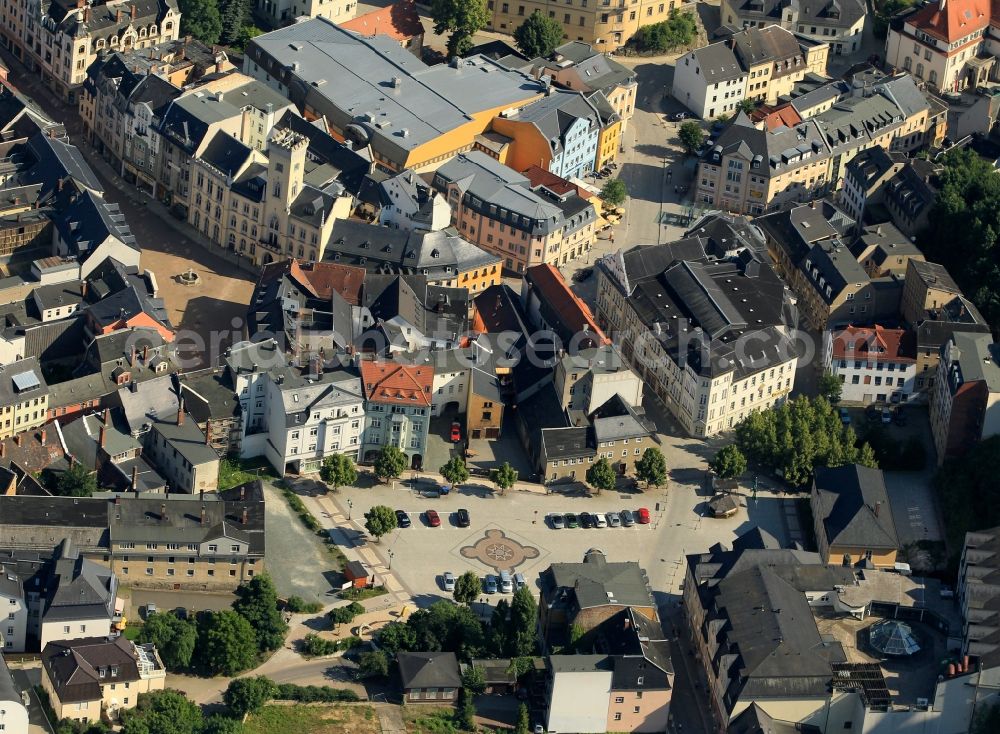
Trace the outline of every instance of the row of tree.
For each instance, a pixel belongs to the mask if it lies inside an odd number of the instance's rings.
[[[255,36],[262,32],[252,24],[250,18],[251,0],[179,0],[179,7],[182,14],[181,19],[182,31],[209,45],[219,43],[241,49]]]
[[[183,619],[172,613],[162,611],[149,616],[140,633],[140,640],[155,644],[167,669],[173,671],[192,671],[211,676],[222,675],[231,676],[255,666],[261,654],[277,649],[283,644],[287,626],[278,608],[277,594],[272,581],[267,574],[261,574],[239,588],[238,597],[231,610],[199,613],[196,619]]]

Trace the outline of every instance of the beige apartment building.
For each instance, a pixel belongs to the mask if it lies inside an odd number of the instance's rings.
[[[253,0],[253,14],[268,26],[276,28],[288,25],[303,17],[312,18],[322,17],[339,24],[354,18],[357,12],[357,0]]]
[[[179,37],[181,15],[175,0],[152,0],[141,3],[119,0],[89,2],[85,0],[6,0],[0,4],[0,31],[4,45],[33,72],[38,74],[48,87],[65,102],[75,104],[87,70],[100,54],[107,51],[126,51],[144,48]]]
[[[489,26],[491,30],[512,34],[535,10],[563,25],[564,38],[591,44],[601,52],[615,51],[626,43],[641,27],[667,20],[672,10],[680,8],[682,3],[678,0],[564,0],[488,0],[487,4],[491,18]]]
[[[29,357],[0,367],[0,441],[19,434],[41,427],[47,420],[49,390],[36,357]]]

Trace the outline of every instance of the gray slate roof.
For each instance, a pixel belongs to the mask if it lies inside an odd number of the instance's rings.
[[[397,657],[403,689],[444,688],[458,688],[462,685],[460,669],[455,654],[451,652],[399,652]]]
[[[820,468],[816,470],[814,481],[814,513],[823,526],[828,544],[869,549],[898,549],[899,542],[892,514],[892,510],[881,470],[855,464],[832,468]]]
[[[597,550],[587,551],[582,563],[554,563],[540,575],[542,597],[545,603],[552,603],[564,591],[570,592],[581,609],[613,604],[644,607],[655,606],[652,597],[645,571],[634,561],[610,562],[603,553]]]

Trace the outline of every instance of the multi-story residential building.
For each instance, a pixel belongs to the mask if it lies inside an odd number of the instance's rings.
[[[940,167],[929,161],[916,159],[907,161],[906,165],[887,182],[882,197],[882,204],[896,226],[909,237],[914,237],[927,228],[929,216],[938,195],[937,178]]]
[[[928,311],[917,321],[910,324],[916,335],[917,360],[916,367],[916,391],[930,390],[934,385],[944,344],[957,332],[980,333],[990,333],[990,329],[985,319],[975,306],[962,295],[958,295],[941,307]]]
[[[29,715],[20,690],[14,683],[12,675],[1,653],[0,656],[0,703],[3,707],[0,711],[0,722],[4,725],[6,730],[15,734],[21,734],[29,731]]]
[[[354,344],[355,350],[379,355],[423,350],[452,349],[467,332],[469,320],[469,292],[462,288],[447,288],[429,285],[424,275],[381,275],[367,274],[366,278],[361,317],[363,331]]]
[[[827,331],[824,338],[824,362],[828,371],[841,379],[841,402],[869,404],[873,402],[889,403],[906,402],[916,390],[916,341],[914,333],[901,329],[885,328],[877,324],[873,327],[850,326]]]
[[[166,670],[153,643],[137,644],[123,637],[106,637],[92,636],[78,640],[49,643],[42,651],[42,669],[41,684],[57,717],[85,724],[119,717],[120,711],[135,708],[139,695],[165,689]]]
[[[871,147],[854,157],[845,167],[843,187],[838,196],[838,203],[849,217],[860,227],[864,219],[864,215],[874,206],[882,202],[885,185],[906,165],[907,156],[901,152],[889,151],[881,147]]]
[[[434,190],[420,177],[413,171],[408,169],[387,179],[379,184],[379,224],[397,229],[416,231],[435,231],[447,227],[450,222],[450,208],[442,195]]]
[[[616,394],[599,407],[588,416],[591,427],[593,445],[597,450],[596,459],[606,458],[619,475],[624,476],[634,474],[636,465],[645,451],[658,445],[655,426],[623,398]]]
[[[954,332],[941,348],[941,356],[935,381],[930,397],[930,420],[939,464],[950,458],[961,456],[981,440],[1000,433],[1000,345],[995,344],[988,333]]]
[[[47,422],[49,390],[37,358],[29,357],[0,366],[0,441],[41,427]]]
[[[528,178],[515,172],[479,150],[460,155],[437,170],[433,180],[434,188],[445,194],[452,209],[452,222],[461,235],[481,248],[504,258],[504,268],[521,274],[529,267],[543,263],[555,265],[563,264],[588,252],[594,242],[597,214],[593,204],[573,192],[558,194],[543,187],[532,189]]]
[[[740,217],[712,216],[697,222],[684,240],[612,254],[597,262],[597,323],[613,335],[625,358],[692,436],[710,436],[730,428],[751,412],[780,404],[791,391],[797,358],[789,347],[787,329],[791,323],[789,292],[765,259],[763,233]],[[695,295],[709,293],[711,298]]]
[[[641,0],[629,6],[622,4],[613,5],[580,0],[571,4],[559,3],[555,0],[513,0],[509,2],[489,0],[488,7],[491,17],[488,27],[494,31],[511,34],[535,11],[561,22],[565,38],[590,44],[600,52],[613,52],[625,44],[641,27],[667,20],[671,12],[681,7],[680,0]]]
[[[975,88],[997,78],[995,58],[1000,46],[1000,19],[990,3],[980,0],[939,0],[926,3],[894,18],[891,24],[886,42],[885,59],[887,65],[910,72],[936,90],[956,92],[968,87]]]
[[[597,348],[610,345],[611,341],[598,326],[589,308],[584,301],[571,290],[559,270],[547,263],[529,268],[522,277],[521,296],[521,306],[531,325],[536,329],[553,333],[559,342],[557,347],[574,354],[580,350]]]
[[[36,3],[25,0],[15,0],[1,4],[0,19],[3,41],[9,50],[34,72],[38,73],[43,81],[59,98],[71,104],[76,104],[80,88],[86,79],[86,71],[101,53],[147,47],[178,38],[181,15],[175,0],[150,0],[140,3],[123,0],[89,3],[84,0],[45,0]]]
[[[809,74],[825,75],[829,48],[826,44],[808,41],[777,25],[760,28],[752,27],[734,34],[728,39],[689,52],[677,62],[672,95],[702,119],[733,114],[739,101],[747,99],[773,105],[781,95],[789,95],[796,84]]]
[[[492,123],[491,130],[510,139],[501,162],[519,171],[536,164],[563,178],[579,177],[595,169],[598,153],[598,145],[603,126],[620,120],[612,110],[613,119],[604,120],[596,103],[598,97],[608,107],[610,106],[600,91],[585,95],[581,92],[560,90],[550,86],[545,96],[510,115],[500,114]]]
[[[922,259],[912,258],[906,263],[905,282],[900,311],[904,319],[911,324],[916,324],[923,320],[929,312],[935,312],[943,308],[957,297],[962,295],[962,291],[944,266]]]
[[[364,360],[360,365],[366,420],[361,461],[371,462],[383,446],[394,445],[405,453],[414,468],[420,468],[426,448],[432,404],[432,388],[435,369],[430,365],[414,366],[379,360],[374,361]]]
[[[313,18],[253,39],[246,51],[244,72],[263,81],[291,99],[309,121],[323,116],[331,133],[362,147],[370,145],[377,165],[395,173],[410,168],[420,172],[434,168],[457,153],[471,149],[476,136],[484,132],[497,115],[523,107],[544,95],[544,86],[523,72],[513,71],[483,56],[474,56],[429,68],[391,38],[377,35],[369,38],[352,33],[323,18]]]
[[[617,394],[631,407],[640,407],[642,402],[643,381],[625,362],[618,348],[612,344],[600,347],[583,349],[575,353],[566,354],[555,363],[553,381],[556,394],[563,409],[572,413],[579,412],[588,416]]]
[[[962,622],[963,654],[994,657],[1000,648],[1000,617],[995,609],[1000,596],[997,572],[1000,567],[1000,527],[966,532],[960,563],[957,589]]]
[[[425,30],[414,0],[396,0],[385,7],[377,7],[370,11],[345,22],[338,23],[343,28],[368,37],[379,35],[387,36],[395,40],[405,49],[411,52],[418,58],[422,57]]]
[[[325,18],[335,23],[341,24],[354,18],[357,11],[357,0],[254,0],[252,12],[254,16],[262,21],[266,27],[277,28],[296,22],[299,18]]]
[[[810,500],[820,558],[825,564],[845,566],[858,565],[893,570],[900,546],[886,488],[881,470],[854,464],[830,468],[818,468],[815,473]]]
[[[846,165],[861,151],[876,146],[897,150],[911,150],[924,144],[931,121],[930,105],[908,74],[879,81],[863,89],[861,94],[844,96],[828,109],[792,127],[781,126],[768,130],[756,126],[746,114],[739,113],[702,157],[698,165],[696,202],[732,211],[758,214],[779,209],[791,203],[811,200],[841,188]]]
[[[851,252],[872,279],[892,276],[899,278],[905,278],[910,259],[925,260],[924,255],[912,240],[905,235],[889,221],[864,227],[851,247]]]
[[[434,231],[410,231],[385,228],[351,219],[339,219],[334,222],[324,253],[325,264],[338,264],[361,268],[371,274],[418,274],[426,277],[428,284],[442,287],[467,289],[473,297],[487,288],[500,282],[502,277],[503,257],[475,245],[450,226]],[[450,210],[445,224],[450,225]]]
[[[317,472],[326,456],[344,454],[357,461],[362,439],[365,434],[365,412],[361,381],[354,370],[341,370],[324,371],[317,362],[317,369],[302,371],[289,367],[269,370],[265,384],[264,398],[267,409],[264,455],[279,474]]]
[[[829,44],[835,54],[851,54],[859,49],[867,8],[863,0],[849,0],[808,4],[797,2],[786,3],[775,0],[723,0],[721,8],[721,20],[724,25],[734,28],[764,27],[778,23],[782,28],[808,39]]]
[[[189,38],[162,42],[143,50],[117,51],[99,59],[88,68],[86,80],[79,93],[79,109],[86,139],[117,169],[124,180],[157,197],[157,166],[161,136],[155,133],[170,103],[208,74],[222,73],[233,69],[224,52]]]
[[[121,620],[116,615],[115,605],[118,583],[115,574],[107,567],[81,557],[79,551],[67,537],[56,547],[47,551],[9,551],[0,565],[4,578],[0,586],[0,601],[8,615],[6,622],[0,624],[0,637],[3,641],[3,652],[19,653],[31,650],[41,650],[50,642],[111,634],[115,622]]]

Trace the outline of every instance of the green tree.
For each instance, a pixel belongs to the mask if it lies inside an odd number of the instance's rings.
[[[876,11],[874,15],[873,32],[876,38],[885,39],[887,35],[890,21],[893,16],[913,6],[914,0],[883,0],[880,2],[875,3]]]
[[[467,731],[476,731],[476,724],[475,720],[476,712],[473,695],[468,690],[462,689],[460,696],[460,701],[456,716],[458,724],[461,728]]]
[[[520,703],[517,722],[514,730],[514,734],[530,734],[531,730],[530,723],[530,718],[528,709],[525,703]]]
[[[481,667],[469,664],[462,675],[462,688],[476,695],[480,695],[485,692],[486,684],[485,675]]]
[[[452,457],[447,463],[440,468],[440,474],[449,484],[453,490],[458,485],[468,481],[470,474],[462,457],[457,455]]]
[[[197,650],[201,667],[210,675],[218,675],[233,676],[242,671],[253,667],[257,659],[258,648],[256,635],[250,624],[242,615],[230,610],[205,613],[199,617],[199,644]]]
[[[218,0],[221,25],[220,42],[225,45],[231,45],[238,40],[243,29],[249,20],[250,10],[248,0]]]
[[[123,734],[200,734],[203,723],[201,709],[178,691],[167,689],[148,693],[139,693],[135,709],[121,709],[121,716],[123,720]]]
[[[234,716],[241,718],[249,714],[256,713],[270,700],[277,694],[277,687],[275,683],[265,676],[255,676],[251,677],[238,678],[230,682],[223,696],[224,703]]]
[[[350,486],[357,482],[358,475],[356,467],[350,456],[339,454],[333,454],[325,459],[320,471],[321,479],[336,491],[342,486]]]
[[[586,634],[585,630],[581,624],[574,623],[570,626],[569,635],[569,640],[568,647],[570,652],[580,652],[579,648]]]
[[[721,479],[736,479],[747,471],[747,459],[736,444],[728,444],[718,451],[709,464],[710,469]]]
[[[408,619],[406,625],[412,632],[412,643],[409,649],[433,652],[440,651],[453,652],[464,660],[469,660],[484,652],[484,637],[482,624],[476,615],[469,607],[445,601],[439,601],[424,609],[414,611]]]
[[[641,52],[665,53],[690,44],[696,39],[698,31],[697,24],[692,13],[673,10],[667,20],[641,27],[628,43],[633,46]]]
[[[236,48],[242,51],[246,50],[252,40],[263,33],[260,28],[251,24],[243,26],[239,33],[237,38],[232,45]]]
[[[455,601],[462,604],[471,605],[482,591],[482,585],[479,576],[473,571],[466,571],[456,579],[455,588],[453,593]]]
[[[491,480],[498,489],[502,496],[518,481],[518,471],[512,468],[507,461],[501,467],[491,470]]]
[[[692,120],[685,122],[680,126],[678,135],[681,143],[688,154],[694,154],[704,143],[705,139],[705,135],[704,131],[699,123]]]
[[[335,625],[348,624],[359,615],[364,613],[365,610],[363,606],[357,602],[351,602],[350,604],[333,608],[327,614],[328,619]]]
[[[984,706],[977,711],[970,730],[970,734],[995,734],[1000,731],[1000,703]]]
[[[98,488],[96,474],[88,469],[78,462],[75,462],[58,476],[54,490],[58,496],[71,497],[90,497]]]
[[[753,99],[745,98],[736,103],[736,110],[743,112],[748,115],[756,109],[757,104]]]
[[[636,475],[639,480],[645,482],[647,489],[651,486],[658,488],[666,484],[668,477],[668,472],[665,458],[663,454],[657,447],[646,448],[636,465]]]
[[[587,469],[586,474],[586,481],[597,490],[599,495],[602,491],[611,491],[616,487],[617,481],[617,475],[609,460],[602,456]]]
[[[508,656],[511,650],[510,625],[510,603],[505,599],[500,599],[495,606],[491,615],[488,628],[489,648],[496,657]]]
[[[382,537],[397,528],[397,518],[393,509],[384,505],[374,505],[365,515],[365,527],[378,543]]]
[[[164,664],[169,671],[186,670],[191,664],[198,637],[197,628],[193,622],[181,619],[171,613],[158,612],[149,616],[139,632],[140,641],[154,644]]]
[[[204,43],[210,45],[218,43],[222,32],[222,21],[216,0],[179,0],[179,9],[181,13],[181,33],[190,35]]]
[[[827,370],[823,374],[819,379],[817,385],[817,393],[824,398],[833,404],[840,402],[842,391],[842,382],[840,377]]]
[[[221,714],[216,714],[205,719],[200,734],[242,734],[243,730],[243,725],[241,721]]]
[[[534,660],[530,657],[516,657],[511,659],[509,664],[505,672],[516,680],[520,680],[522,678],[534,669]]]
[[[392,479],[399,478],[402,473],[406,468],[407,464],[407,459],[405,453],[396,446],[391,444],[383,447],[376,458],[373,467],[375,473],[379,480],[384,483]]]
[[[533,595],[526,586],[522,586],[514,593],[511,603],[509,631],[510,647],[509,654],[514,657],[523,657],[533,655],[536,649],[536,636],[538,607]]]
[[[528,59],[539,58],[546,58],[552,54],[556,47],[562,43],[564,33],[562,25],[554,19],[542,14],[539,10],[535,10],[515,31],[513,35],[519,49]]]
[[[377,677],[384,678],[389,675],[389,659],[386,653],[382,650],[370,650],[361,654],[358,661],[358,675],[362,678]]]
[[[255,632],[260,650],[265,651],[275,650],[283,645],[288,626],[279,611],[277,593],[272,580],[266,572],[255,576],[249,583],[241,585],[237,591],[238,598],[233,605],[234,610],[247,620]]]
[[[452,58],[463,55],[472,45],[471,37],[489,23],[489,13],[485,0],[430,0],[430,15],[434,25],[434,32],[439,35],[450,32],[447,44],[447,57]]]
[[[600,195],[600,199],[606,204],[612,207],[618,207],[622,205],[627,198],[628,194],[627,188],[624,182],[619,178],[615,178],[607,181],[602,188]]]
[[[412,651],[416,649],[416,631],[406,623],[400,622],[391,622],[380,629],[378,636],[378,645],[391,656],[400,651]]]

